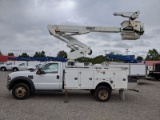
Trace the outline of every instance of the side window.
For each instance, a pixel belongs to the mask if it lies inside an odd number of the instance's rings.
[[[58,63],[48,63],[50,64],[46,64],[42,69],[42,71],[44,71],[46,73],[58,73]]]
[[[12,65],[12,63],[7,63],[7,65]]]
[[[19,66],[24,66],[25,64],[26,63],[23,63],[19,64]]]

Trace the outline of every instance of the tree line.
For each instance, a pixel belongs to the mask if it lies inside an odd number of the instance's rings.
[[[36,53],[32,56],[29,55],[25,52],[18,56],[19,57],[27,58],[30,57],[46,57],[45,52],[46,51],[42,51],[40,52],[34,52]],[[12,52],[8,53],[8,56],[14,56],[16,55]],[[3,55],[1,51],[0,50],[0,55]]]
[[[93,58],[85,57],[84,57],[76,59],[76,61],[83,62],[90,62],[94,64],[99,63],[101,63],[105,61],[106,60],[108,61],[109,59],[107,60],[107,58],[103,55],[99,55]],[[160,60],[160,55],[156,49],[153,49],[149,50],[147,54],[145,59],[144,60]],[[46,57],[45,51],[41,50],[43,51],[37,52],[39,51],[35,52],[36,53],[32,56],[30,56],[25,52],[18,56],[19,57],[27,58],[30,57]],[[56,57],[62,57],[67,58],[67,53],[63,50],[62,50],[58,52]],[[142,56],[139,56],[135,59],[139,60],[143,60],[143,58]],[[8,53],[8,56],[12,56],[16,55],[12,52]],[[0,55],[3,55],[1,51],[0,50]],[[114,54],[112,51],[110,54]],[[71,51],[73,51],[72,49]]]

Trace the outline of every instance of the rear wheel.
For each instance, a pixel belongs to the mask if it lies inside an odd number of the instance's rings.
[[[18,68],[13,68],[12,71],[14,72],[18,71]]]
[[[105,102],[109,100],[111,95],[111,91],[108,87],[102,86],[101,86],[97,88],[95,92],[95,96],[96,100],[101,102]]]
[[[19,100],[22,100],[28,98],[30,94],[30,90],[28,86],[27,85],[23,83],[18,83],[20,84],[15,85],[12,91],[12,93],[13,97]]]

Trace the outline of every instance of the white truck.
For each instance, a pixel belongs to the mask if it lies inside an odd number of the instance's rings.
[[[0,70],[3,71],[13,71],[13,72],[17,71],[32,70],[36,69],[36,65],[38,67],[39,66],[43,64],[45,64],[39,61],[13,61],[11,62],[7,62],[1,65],[0,66]]]
[[[144,78],[147,76],[147,68],[146,64],[142,63],[109,63],[108,66],[111,67],[116,67],[114,68],[119,67],[125,67],[129,69],[128,72],[129,79],[135,80],[136,82],[137,79]]]
[[[3,71],[8,71],[6,70],[11,69],[12,65],[16,64],[15,63],[10,61],[6,62],[4,62],[4,63],[0,65],[0,70]]]
[[[139,39],[144,32],[143,27],[143,23],[134,20],[139,16],[139,11],[136,12],[122,13],[117,13],[113,14],[129,18],[129,21],[123,21],[121,24],[121,28],[109,27],[84,26],[77,26],[55,25],[48,25],[48,29],[50,34],[63,41],[66,42],[68,47],[75,50],[75,51],[68,54],[68,61],[66,65],[60,62],[51,62],[47,63],[39,69],[32,72],[31,71],[27,71],[15,72],[8,75],[7,88],[12,91],[12,95],[17,99],[24,99],[29,97],[30,93],[34,93],[35,91],[44,90],[49,90],[54,91],[52,90],[64,91],[67,97],[68,90],[73,89],[90,90],[94,95],[97,100],[103,102],[109,100],[112,90],[120,90],[120,97],[124,99],[124,90],[128,89],[129,82],[128,81],[128,69],[124,67],[116,68],[102,67],[98,68],[93,66],[87,66],[78,64],[74,60],[92,53],[92,50],[86,45],[72,37],[74,35],[78,35],[85,34],[91,32],[105,32],[114,33],[120,32],[122,36],[122,39],[134,40]]]
[[[27,66],[27,62],[23,61],[19,61],[13,62],[15,61],[11,62],[6,62],[5,64],[1,65],[0,64],[0,69],[3,71],[15,71],[13,72],[21,70],[26,70]]]
[[[122,89],[128,89],[128,69],[124,68],[108,68],[106,67],[98,69],[93,66],[81,66],[79,67],[75,65],[76,66],[68,66],[61,62],[48,62],[41,68],[37,70],[30,72],[32,71],[24,71],[14,72],[8,75],[7,88],[12,91],[13,96],[17,99],[23,99],[27,98],[30,94],[36,91],[48,90],[53,91],[53,90],[57,91],[61,91],[72,89],[81,89],[90,90],[92,94],[93,93],[95,94],[95,98],[99,101],[105,101],[109,100],[111,93],[112,90],[115,89],[119,90]]]

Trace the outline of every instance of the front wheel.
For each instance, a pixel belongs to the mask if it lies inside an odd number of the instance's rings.
[[[95,96],[96,100],[101,102],[105,102],[109,100],[111,95],[111,90],[108,88],[104,86],[101,86],[97,88],[95,92]]]
[[[28,96],[29,98],[30,93],[30,89],[29,88],[26,84],[22,83],[18,83],[20,84],[15,85],[12,91],[12,93],[13,97],[19,100],[22,100],[27,98]]]
[[[1,71],[6,71],[6,69],[7,68],[3,67],[2,66]]]
[[[93,96],[95,92],[95,90],[90,90],[90,92]]]

